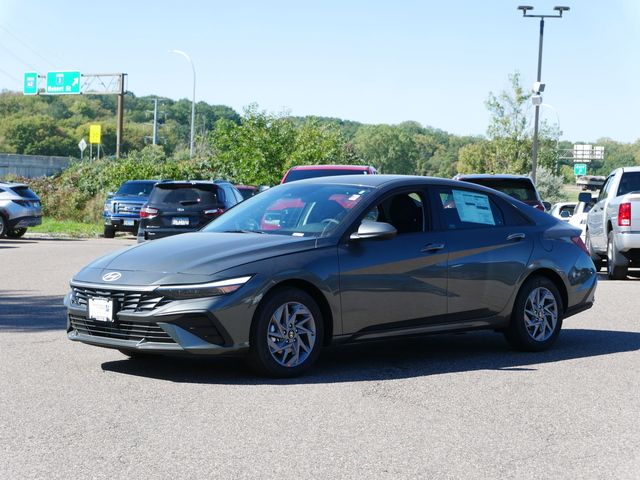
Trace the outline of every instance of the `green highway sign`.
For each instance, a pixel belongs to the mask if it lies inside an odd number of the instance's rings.
[[[24,74],[23,93],[25,95],[38,95],[38,74],[34,72],[28,72]]]
[[[77,71],[62,71],[60,72],[48,72],[46,78],[46,94],[80,94],[81,82],[81,74]]]
[[[575,164],[574,165],[574,172],[575,176],[582,176],[586,175],[587,171],[587,165],[583,163],[577,163]]]

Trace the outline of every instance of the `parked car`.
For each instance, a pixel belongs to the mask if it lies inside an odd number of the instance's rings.
[[[345,175],[362,174],[369,175],[378,174],[377,170],[372,166],[354,165],[307,165],[303,166],[295,166],[289,169],[282,178],[281,183],[286,183],[299,180],[327,176],[334,176]]]
[[[640,167],[625,167],[614,170],[607,178],[598,197],[597,202],[589,212],[587,217],[586,236],[586,242],[591,253],[596,268],[600,269],[605,258],[607,265],[607,274],[609,279],[626,279],[629,267],[640,266]],[[588,192],[582,192],[579,200],[587,200]]]
[[[208,355],[242,353],[258,371],[271,376],[286,377],[304,373],[317,359],[323,344],[443,332],[459,332],[482,328],[503,332],[510,344],[519,349],[537,351],[549,348],[559,335],[563,319],[592,306],[598,276],[577,229],[489,188],[448,180],[414,176],[354,175],[313,179],[277,186],[233,208],[200,231],[150,242],[96,260],[74,276],[67,299],[69,340],[120,350],[130,356],[147,353]],[[277,203],[287,203],[287,214],[274,219],[269,230],[260,226]]]
[[[564,221],[568,221],[574,214],[575,209],[578,203],[574,202],[559,202],[554,204],[551,208],[548,213],[553,216],[559,219]]]
[[[238,203],[244,201],[241,193],[230,183],[223,181],[164,181],[156,184],[150,194],[148,201],[140,211],[140,223],[138,233],[138,242],[157,239],[168,236],[196,231]]]
[[[533,182],[530,177],[521,175],[495,174],[458,174],[453,179],[482,185],[500,191],[537,209],[543,211],[549,210],[550,206],[547,202],[543,202]]]
[[[581,230],[581,238],[586,244],[586,227],[587,215],[590,210],[596,202],[596,198],[591,196],[589,193],[589,196],[585,195],[582,196],[582,201],[578,202],[571,217],[568,221],[569,224],[575,226]]]
[[[239,192],[240,192],[244,200],[245,200],[254,196],[259,193],[259,188],[255,186],[244,185],[240,185],[236,184],[237,185],[234,185]]]
[[[0,237],[19,238],[23,236],[26,232],[28,227],[40,225],[42,221],[42,210],[40,198],[25,184],[19,183],[0,182]]]
[[[128,232],[136,235],[138,230],[140,217],[140,211],[142,207],[148,200],[149,195],[154,185],[159,181],[155,180],[131,180],[123,183],[115,193],[110,193],[105,201],[103,213],[104,225],[104,238],[114,238],[117,231]]]

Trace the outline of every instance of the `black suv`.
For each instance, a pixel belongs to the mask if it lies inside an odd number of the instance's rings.
[[[477,184],[497,190],[525,203],[541,211],[545,211],[547,209],[530,177],[522,175],[498,174],[458,174],[453,179]]]
[[[231,184],[225,181],[164,181],[156,184],[150,194],[148,202],[140,211],[140,223],[138,233],[138,242],[156,239],[177,234],[197,231],[225,211],[243,200],[241,193]]]

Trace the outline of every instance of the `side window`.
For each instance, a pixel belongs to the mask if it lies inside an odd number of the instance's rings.
[[[475,191],[452,188],[442,188],[435,191],[439,200],[437,207],[441,217],[444,228],[450,230],[484,228],[499,227],[505,224],[504,216],[501,210],[487,194]]]
[[[371,208],[365,215],[363,220],[385,222],[389,223],[395,227],[399,235],[409,233],[422,232],[425,228],[425,196],[420,191],[399,193],[386,198],[381,202]]]
[[[598,197],[598,202],[606,198],[612,182],[613,177],[609,176],[606,180],[602,187],[601,191]]]

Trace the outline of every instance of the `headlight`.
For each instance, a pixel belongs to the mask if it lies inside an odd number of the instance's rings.
[[[170,285],[158,287],[155,292],[166,297],[173,299],[184,299],[219,296],[233,292],[237,290],[249,280],[252,276],[247,276],[206,283],[198,284]]]
[[[112,202],[106,202],[104,205],[104,210],[109,213],[113,213],[112,204]]]

